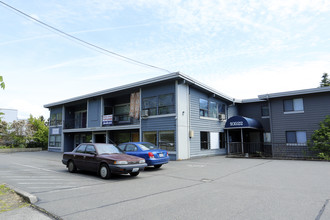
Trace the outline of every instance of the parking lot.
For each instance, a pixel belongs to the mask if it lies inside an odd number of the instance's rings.
[[[35,195],[40,199],[36,205],[64,219],[228,219],[330,219],[330,208],[328,202],[330,198],[330,163],[317,161],[271,160],[255,159],[235,159],[222,156],[209,157],[180,161],[173,161],[157,170],[150,168],[143,172],[137,177],[132,177],[128,175],[117,176],[108,180],[104,180],[92,173],[82,172],[70,174],[61,162],[62,154],[46,152],[0,154],[0,182],[9,184]]]

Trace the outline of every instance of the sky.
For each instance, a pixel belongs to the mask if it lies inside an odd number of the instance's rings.
[[[0,0],[0,72],[6,84],[5,90],[0,90],[0,108],[17,109],[19,119],[28,118],[31,113],[34,117],[42,116],[49,118],[49,111],[42,106],[50,103],[166,74],[179,71],[231,97],[238,99],[256,98],[262,94],[312,88],[318,87],[324,72],[330,72],[330,1],[314,0],[269,0],[265,1],[251,0],[189,0],[185,1],[175,0],[127,0],[123,1],[113,0]],[[3,3],[10,5],[32,17],[75,37],[110,51],[159,68],[152,68],[134,63],[108,53],[101,52],[46,28],[39,23],[7,8]]]

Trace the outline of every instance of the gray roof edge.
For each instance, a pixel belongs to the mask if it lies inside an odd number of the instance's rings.
[[[192,78],[187,75],[184,74],[180,72],[177,72],[177,73],[180,77],[180,78],[184,79],[190,83],[195,85],[219,96],[227,100],[232,102],[236,100],[234,98],[220,92],[214,89],[199,81]]]
[[[164,81],[170,79],[178,78],[179,72],[172,72],[174,73],[167,74],[152,78],[132,83],[103,90],[97,92],[91,93],[85,95],[79,96],[48,104],[44,105],[45,108],[47,108],[72,102],[97,96],[103,95],[109,93],[116,92],[118,91],[132,88],[149,84]]]
[[[280,97],[292,96],[308,94],[319,93],[326,92],[330,92],[330,87],[316,87],[318,88],[305,89],[301,90],[297,90],[284,92],[274,93],[259,95],[258,98],[261,99],[277,98]]]
[[[250,99],[242,99],[241,102],[242,104],[247,103],[263,102],[265,101],[265,100],[257,98],[252,98]]]
[[[141,86],[164,81],[172,79],[180,78],[185,80],[197,86],[205,89],[221,97],[230,101],[233,101],[234,99],[215,90],[198,81],[193,79],[186,75],[180,72],[174,72],[172,73],[171,73],[152,78],[132,83],[120,86],[115,87],[110,89],[103,90],[96,92],[63,100],[61,101],[45,104],[44,107],[47,108],[56,106],[61,105],[72,102],[103,95],[110,93]]]

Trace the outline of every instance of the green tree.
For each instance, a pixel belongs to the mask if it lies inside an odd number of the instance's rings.
[[[7,122],[3,121],[0,120],[0,145],[7,145],[8,143],[8,130],[9,126]]]
[[[48,132],[49,130],[47,126],[47,122],[45,121],[43,116],[41,116],[38,118],[36,118],[31,115],[30,114],[30,118],[28,120],[28,130],[30,130],[31,136],[31,140],[29,144],[28,143],[28,147],[38,147],[47,148],[48,144]]]
[[[320,87],[325,87],[330,86],[330,81],[328,77],[328,74],[327,73],[323,73],[321,82],[320,83]]]
[[[319,154],[318,155],[318,156],[324,159],[330,160],[330,117],[328,114],[325,119],[324,121],[320,122],[320,127],[317,131],[316,129],[312,135],[310,144],[311,144],[310,150],[314,151]]]
[[[13,147],[18,147],[22,148],[26,147],[28,142],[30,141],[31,135],[29,135],[29,129],[26,128],[26,121],[24,120],[17,120],[19,121],[15,121],[10,124],[9,123],[8,134],[8,142],[10,142]]]
[[[0,87],[3,89],[5,89],[5,84],[3,80],[3,78],[4,77],[0,76]]]

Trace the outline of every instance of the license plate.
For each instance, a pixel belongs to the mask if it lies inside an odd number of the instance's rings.
[[[139,168],[133,168],[132,172],[138,172],[139,170]]]
[[[161,153],[160,152],[159,157],[164,157],[163,153]]]

